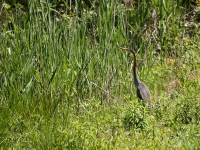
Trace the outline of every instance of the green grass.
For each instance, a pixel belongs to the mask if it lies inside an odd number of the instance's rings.
[[[134,3],[132,8],[128,8],[119,2],[115,3],[111,1],[101,3],[83,11],[81,15],[74,10],[70,15],[59,14],[49,3],[40,2],[34,3],[30,1],[29,9],[24,13],[20,7],[13,10],[7,9],[2,6],[5,20],[0,29],[0,117],[0,149],[7,149],[136,149],[200,149],[199,143],[200,139],[200,91],[200,73],[199,30],[194,26],[184,26],[188,23],[186,9],[177,4],[166,1],[153,1],[152,6],[144,0],[139,4]],[[131,68],[132,56],[119,50],[117,46],[134,48],[137,52],[139,64],[138,71],[139,76],[147,85],[151,91],[153,108],[147,108],[137,101],[135,90],[132,80]],[[154,9],[157,13],[157,19],[153,20],[151,16]],[[77,7],[84,7],[77,4]],[[194,25],[196,20],[192,20]]]

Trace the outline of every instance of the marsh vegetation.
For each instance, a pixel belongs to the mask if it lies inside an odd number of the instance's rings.
[[[200,149],[200,77],[200,32],[199,27],[200,3],[191,1],[156,0],[150,1],[144,0],[131,2],[118,0],[114,2],[110,0],[99,2],[94,0],[77,2],[55,1],[30,0],[27,4],[20,1],[15,4],[5,1],[1,2],[0,17],[0,125],[0,149],[136,149]],[[135,89],[133,84],[131,71],[132,55],[119,50],[117,46],[133,48],[137,51],[138,63],[138,73],[141,79],[148,86],[151,93],[152,108],[145,107],[137,101]]]

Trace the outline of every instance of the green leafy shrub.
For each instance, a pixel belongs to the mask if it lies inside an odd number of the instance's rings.
[[[146,109],[145,108],[145,107],[139,105],[135,105],[129,108],[128,109],[125,113],[125,115],[123,119],[123,122],[125,129],[132,130],[130,129],[142,130],[146,127],[147,123],[146,117],[147,113]]]

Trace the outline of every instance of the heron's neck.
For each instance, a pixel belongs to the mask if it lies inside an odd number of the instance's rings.
[[[139,81],[140,81],[137,74],[137,64],[136,55],[134,52],[134,58],[133,71],[133,75],[135,86],[138,86],[139,85]]]
[[[139,79],[136,71],[137,71],[136,67],[134,68],[133,66],[133,73],[134,83],[137,87],[139,84],[140,79],[139,81]]]

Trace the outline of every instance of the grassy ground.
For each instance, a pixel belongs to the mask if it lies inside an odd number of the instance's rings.
[[[27,13],[22,11],[20,6],[10,13],[8,8],[1,6],[6,21],[2,23],[0,37],[0,114],[0,149],[132,149],[200,149],[200,91],[200,65],[199,38],[200,34],[194,16],[190,17],[185,9],[170,1],[159,3],[155,0],[151,7],[146,1],[142,1],[140,5],[135,5],[129,8],[121,3],[106,2],[94,7],[95,9],[87,9],[80,14],[73,13],[69,15],[60,14],[46,3],[30,3]],[[139,68],[137,73],[150,89],[152,97],[153,108],[147,108],[137,101],[132,80],[131,68],[132,56],[119,50],[117,46],[126,47],[133,47],[138,53]]]

